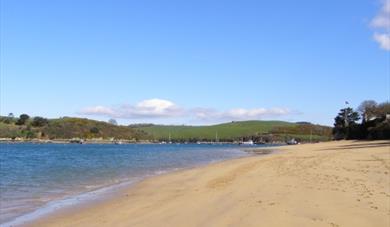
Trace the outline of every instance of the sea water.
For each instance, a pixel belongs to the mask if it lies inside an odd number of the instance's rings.
[[[116,186],[127,185],[147,177],[175,170],[206,164],[212,162],[249,155],[236,145],[218,144],[213,145],[197,144],[124,144],[120,145],[110,144],[34,144],[22,143],[18,144],[2,143],[0,147],[0,222],[2,226],[18,224],[32,219],[63,206],[75,204],[79,201],[88,200]]]

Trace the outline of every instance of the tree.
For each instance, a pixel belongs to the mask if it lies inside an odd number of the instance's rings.
[[[117,121],[114,119],[109,119],[108,122],[109,123],[113,125],[117,125]]]
[[[34,127],[42,127],[48,124],[48,120],[45,118],[37,116],[38,117],[34,117],[32,123],[30,124]]]
[[[354,111],[353,110],[353,109],[349,107],[347,108],[341,109],[337,116],[336,115],[334,126],[342,126],[347,127],[350,125],[356,124],[356,120],[357,122],[360,118],[358,113]]]
[[[9,113],[8,116],[10,118],[14,118],[14,114],[13,113]]]
[[[387,117],[385,116],[390,114],[390,102],[384,102],[380,104],[376,107],[375,115],[376,113],[376,117],[382,117],[386,118]]]
[[[379,104],[374,108],[374,114],[372,118],[367,121],[364,125],[364,127],[366,134],[366,138],[371,139],[390,139],[390,103],[388,102],[384,102]]]
[[[373,117],[375,117],[378,103],[373,100],[365,100],[359,105],[358,110],[361,114],[362,115],[362,119],[363,123],[364,123],[369,120]]]
[[[16,123],[18,125],[24,125],[29,118],[30,118],[29,115],[25,114],[21,114],[19,117],[19,118]]]
[[[90,132],[94,134],[98,134],[100,130],[96,127],[92,127],[90,130]]]
[[[335,120],[333,131],[333,135],[335,139],[346,139],[350,138],[350,129],[353,128],[355,132],[357,124],[356,123],[360,118],[358,113],[354,111],[353,110],[353,109],[349,107],[347,108],[341,109],[337,116],[336,116],[334,120]]]

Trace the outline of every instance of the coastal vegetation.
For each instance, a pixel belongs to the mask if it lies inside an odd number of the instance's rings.
[[[341,109],[337,116],[335,118],[334,127],[332,131],[333,136],[335,140],[344,139],[390,139],[390,102],[384,102],[379,104],[372,100],[367,100],[362,102],[356,110],[349,107]]]
[[[190,142],[205,141],[214,141],[227,142],[252,140],[258,142],[285,141],[292,138],[302,141],[325,141],[331,139],[331,128],[329,127],[311,124],[306,122],[295,123],[280,121],[233,121],[233,122],[207,126],[164,125],[142,124],[130,125],[131,128],[140,129],[148,133],[153,139],[166,141],[170,140],[174,142],[181,142],[186,141]]]
[[[0,138],[9,138],[13,139],[17,138],[30,139],[36,138],[41,139],[67,139],[78,138],[89,139],[93,138],[110,139],[114,138],[117,139],[135,140],[147,139],[148,135],[141,130],[137,130],[124,126],[119,126],[106,122],[87,119],[66,117],[55,119],[47,119],[39,116],[32,118],[23,117],[24,120],[19,120],[24,116],[28,114],[22,114],[18,119],[10,115],[6,117],[0,117]]]
[[[235,121],[220,124],[203,126],[173,125],[135,124],[127,126],[119,125],[115,119],[109,119],[108,122],[92,120],[83,118],[64,117],[55,119],[49,119],[39,116],[32,117],[25,113],[16,117],[11,113],[6,116],[0,116],[0,138],[11,140],[39,139],[50,140],[72,139],[76,138],[83,139],[120,140],[158,142],[236,142],[252,140],[256,143],[284,142],[293,139],[299,142],[312,142],[325,141],[333,139],[390,139],[390,102],[378,103],[372,100],[366,100],[355,109],[348,107],[341,109],[335,118],[333,128],[325,126],[312,124],[308,122],[262,121]]]
[[[316,125],[306,122],[301,122],[295,123],[280,121],[236,121],[228,123],[206,126],[163,125],[145,124],[138,124],[127,126],[121,126],[117,124],[115,119],[111,119],[107,122],[78,118],[65,117],[56,119],[47,119],[39,116],[33,117],[29,117],[26,113],[16,117],[11,114],[7,116],[0,117],[0,138],[18,139],[71,139],[75,138],[86,139],[106,139],[159,142],[163,141],[178,142],[232,142],[252,140],[255,142],[268,143],[276,141],[279,142],[286,141],[293,138],[299,141],[325,141],[331,139],[331,128],[326,126]]]

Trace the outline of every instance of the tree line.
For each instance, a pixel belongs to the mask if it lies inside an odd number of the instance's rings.
[[[350,107],[344,108],[340,110],[338,114],[334,119],[334,126],[332,132],[333,138],[337,140],[344,139],[390,139],[390,103],[388,102],[378,103],[372,100],[366,100],[359,105],[356,110]]]
[[[48,124],[49,123],[48,119],[38,116],[32,118],[27,114],[22,114],[18,117],[15,117],[13,113],[9,113],[8,116],[1,116],[0,118],[0,122],[2,122],[6,124],[13,124],[21,126],[24,125],[30,125],[33,127],[42,127]]]

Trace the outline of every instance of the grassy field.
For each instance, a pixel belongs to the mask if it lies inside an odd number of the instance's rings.
[[[281,121],[243,121],[239,122],[233,122],[208,126],[185,126],[163,125],[134,125],[130,127],[147,132],[154,140],[168,140],[170,135],[172,140],[215,140],[217,135],[219,140],[223,140],[227,141],[234,140],[239,140],[243,138],[247,138],[264,136],[269,136],[278,137],[278,139],[283,139],[287,137],[291,137],[298,138],[302,140],[310,140],[310,136],[314,140],[328,140],[330,137],[330,129],[329,127],[314,125],[303,125]]]

